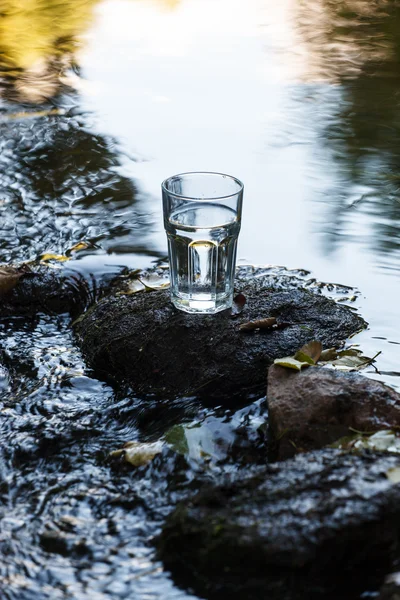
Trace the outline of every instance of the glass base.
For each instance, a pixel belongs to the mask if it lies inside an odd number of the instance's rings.
[[[193,314],[214,314],[231,308],[233,300],[232,296],[225,296],[220,299],[214,300],[206,299],[204,300],[185,297],[180,297],[175,295],[171,295],[171,300],[176,308],[185,312]]]

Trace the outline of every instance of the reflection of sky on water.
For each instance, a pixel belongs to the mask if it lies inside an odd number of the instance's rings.
[[[231,173],[243,179],[246,185],[243,224],[240,239],[239,258],[258,263],[271,263],[309,268],[319,278],[358,286],[363,292],[362,312],[372,324],[371,332],[359,337],[368,352],[383,351],[379,366],[386,371],[398,371],[396,346],[372,338],[381,337],[400,342],[400,326],[397,304],[400,268],[397,199],[389,182],[381,183],[381,168],[379,162],[397,161],[396,149],[384,135],[385,149],[372,133],[385,104],[375,109],[374,82],[363,88],[363,81],[370,82],[368,71],[361,58],[355,67],[354,48],[359,40],[350,39],[355,20],[333,12],[333,3],[300,4],[292,0],[276,3],[258,0],[248,2],[183,0],[170,10],[152,1],[109,0],[97,6],[95,24],[86,37],[86,47],[81,56],[82,73],[81,90],[84,106],[97,114],[97,129],[117,137],[137,162],[125,158],[120,172],[133,178],[144,196],[155,227],[151,241],[163,252],[166,247],[162,226],[159,182],[168,175],[187,170],[216,170]],[[347,38],[341,32],[326,30],[325,12],[330,11],[328,25],[338,19],[346,25]],[[376,27],[385,28],[386,22],[378,19]],[[372,151],[368,151],[365,136],[369,137]],[[366,121],[369,131],[357,128]],[[366,102],[371,93],[371,107]]]

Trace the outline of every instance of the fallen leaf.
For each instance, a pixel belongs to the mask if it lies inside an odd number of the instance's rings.
[[[40,254],[39,261],[43,263],[53,260],[55,260],[59,262],[62,262],[70,260],[68,256],[50,253],[45,253],[41,255]]]
[[[140,282],[144,285],[146,289],[150,291],[152,290],[165,289],[169,287],[170,283],[168,278],[158,275],[151,275],[149,276],[143,276],[138,278]]]
[[[277,322],[275,317],[271,317],[262,319],[245,323],[239,326],[239,330],[245,332],[249,331],[253,331],[257,329],[271,329]]]
[[[294,356],[295,359],[301,362],[307,362],[313,365],[317,363],[321,355],[322,349],[322,343],[316,340],[313,340],[302,347]]]
[[[368,433],[357,433],[351,436],[347,436],[340,439],[331,446],[346,450],[358,450],[367,449],[375,451],[385,451],[400,454],[400,439],[393,430],[382,430],[372,434]]]
[[[77,243],[67,250],[66,255],[68,256],[72,253],[76,252],[89,248],[90,246],[91,245],[86,242],[82,241]]]
[[[331,364],[336,368],[340,370],[350,371],[357,370],[361,369],[372,364],[376,358],[381,352],[378,352],[375,356],[371,357],[364,356],[360,350],[354,349],[346,349],[348,350],[339,351],[337,354],[337,358],[329,361],[324,364]]]
[[[24,111],[5,114],[7,115],[2,116],[1,120],[9,120],[18,119],[35,118],[44,117],[56,115],[61,115],[65,113],[65,111],[61,109],[49,109],[51,110],[35,111]]]
[[[334,348],[328,348],[330,349],[322,350],[319,360],[325,362],[331,361],[336,359],[337,357],[337,350]]]
[[[124,448],[109,453],[111,458],[118,458],[122,456],[124,457],[125,461],[136,467],[144,466],[150,462],[157,454],[161,453],[164,445],[164,443],[159,441],[151,443],[129,442],[125,444]]]
[[[274,360],[274,364],[287,368],[290,368],[299,371],[304,367],[308,367],[310,366],[310,362],[306,361],[300,361],[291,356],[280,358]]]
[[[146,286],[138,279],[134,279],[134,280],[129,281],[127,288],[124,290],[117,292],[117,295],[131,295],[145,290]]]
[[[172,448],[176,452],[183,455],[188,454],[189,450],[188,443],[186,436],[186,428],[181,425],[174,425],[164,434],[164,439]]]
[[[358,440],[353,446],[358,449],[365,448],[378,451],[386,451],[396,453],[400,453],[400,440],[393,431],[389,430],[381,430],[368,437],[364,437]]]
[[[176,452],[180,454],[185,455],[192,460],[198,461],[202,463],[226,458],[226,447],[221,444],[221,433],[216,433],[212,425],[210,426],[207,421],[200,423],[198,422],[186,425],[175,425],[164,434],[163,438],[168,445]]]
[[[0,297],[4,296],[9,292],[15,287],[22,276],[32,271],[28,267],[24,265],[20,267],[15,267],[4,265],[6,266],[0,266]]]

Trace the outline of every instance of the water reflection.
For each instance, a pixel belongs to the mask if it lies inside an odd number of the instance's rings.
[[[3,83],[6,97],[20,102],[40,103],[56,95],[66,81],[63,79],[69,68],[76,67],[75,54],[79,44],[79,36],[86,28],[91,20],[93,7],[98,0],[66,0],[62,2],[55,0],[34,0],[24,3],[19,0],[0,0],[0,79]]]
[[[145,254],[151,252],[145,242],[152,221],[138,202],[137,190],[133,182],[119,172],[118,152],[114,140],[90,132],[85,126],[85,117],[73,114],[73,110],[63,114],[53,114],[36,118],[21,118],[13,119],[11,114],[3,112],[3,119],[0,123],[0,183],[2,190],[1,206],[2,210],[2,235],[0,241],[0,260],[6,262],[35,258],[39,254],[48,251],[62,254],[75,243],[83,240],[92,248],[98,248],[102,251],[130,251]]]
[[[323,150],[330,152],[336,174],[336,183],[328,192],[330,199],[328,211],[331,221],[327,243],[331,250],[345,233],[352,237],[356,228],[356,238],[363,243],[362,229],[364,223],[373,234],[366,232],[375,251],[381,255],[384,266],[398,270],[400,254],[400,189],[399,185],[400,153],[398,142],[400,131],[399,87],[400,83],[400,6],[396,0],[370,2],[366,0],[351,1],[322,0],[315,2],[303,1],[299,13],[299,26],[311,52],[312,76],[339,85],[324,93],[324,103],[321,129]]]

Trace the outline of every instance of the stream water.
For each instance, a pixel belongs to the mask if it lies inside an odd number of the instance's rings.
[[[162,220],[160,182],[171,174],[193,170],[229,172],[245,182],[244,215],[238,250],[239,264],[281,265],[311,271],[308,277],[358,288],[353,305],[369,323],[369,328],[352,339],[368,355],[380,354],[366,373],[400,390],[400,16],[399,2],[392,0],[179,0],[33,1],[25,5],[15,0],[2,0],[0,22],[0,263],[34,260],[49,254],[70,257],[68,265],[93,283],[124,268],[147,268],[166,260],[166,242]],[[195,598],[188,590],[178,589],[155,557],[152,539],[183,488],[223,470],[246,468],[246,457],[263,461],[262,440],[265,433],[264,398],[238,410],[205,409],[188,398],[167,404],[137,397],[134,390],[115,390],[92,375],[75,346],[68,316],[38,315],[34,318],[0,320],[0,597],[8,600],[55,599],[93,600]],[[177,453],[166,450],[148,466],[136,469],[115,467],[108,454],[130,441],[154,441],[172,430]],[[55,269],[65,263],[49,259]]]

